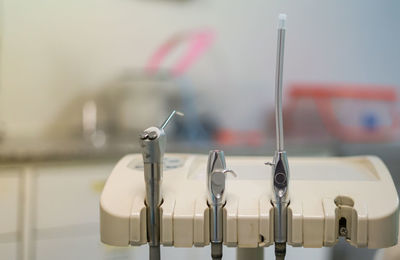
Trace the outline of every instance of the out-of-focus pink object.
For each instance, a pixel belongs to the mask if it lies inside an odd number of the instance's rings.
[[[180,76],[210,47],[214,40],[215,36],[213,31],[207,29],[195,32],[183,33],[174,35],[159,47],[156,51],[151,57],[146,67],[146,72],[153,74],[157,72],[162,62],[174,48],[176,48],[181,42],[188,41],[189,43],[188,49],[185,52],[172,68],[171,72],[173,76]]]
[[[333,84],[313,84],[293,84],[290,89],[289,94],[290,100],[286,110],[285,120],[289,121],[287,125],[291,131],[296,132],[296,128],[293,124],[292,116],[302,109],[299,105],[300,102],[306,100],[313,102],[317,111],[315,115],[319,116],[326,130],[335,137],[344,141],[357,142],[385,141],[392,140],[395,136],[399,128],[399,115],[396,110],[398,101],[395,88],[385,86]],[[301,118],[307,120],[307,115],[303,114]],[[312,131],[313,126],[310,126],[310,131]],[[310,118],[314,115],[309,114]]]
[[[215,139],[218,143],[218,144],[226,146],[242,146],[259,147],[263,145],[264,145],[266,137],[261,132],[256,130],[242,131],[236,131],[229,129],[219,129],[216,134]]]

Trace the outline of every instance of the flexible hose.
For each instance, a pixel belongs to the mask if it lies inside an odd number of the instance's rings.
[[[160,246],[149,246],[149,259],[152,260],[160,260]]]
[[[222,258],[222,249],[223,251],[222,243],[211,243],[211,255],[213,260],[221,260]]]
[[[275,243],[275,254],[276,260],[283,260],[285,259],[286,251],[286,243]]]

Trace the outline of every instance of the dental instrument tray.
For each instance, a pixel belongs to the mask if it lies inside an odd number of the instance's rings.
[[[290,202],[288,206],[287,243],[293,246],[314,247],[333,246],[338,240],[339,235],[345,237],[349,243],[356,247],[383,248],[397,244],[398,220],[398,196],[389,172],[384,164],[379,158],[370,156],[358,157],[303,157],[289,157],[291,175],[290,186]],[[207,200],[208,195],[206,182],[207,176],[207,156],[190,154],[166,154],[164,159],[163,194],[161,209],[160,241],[162,245],[180,247],[205,246],[210,243],[209,206]],[[226,203],[223,209],[223,241],[226,246],[251,248],[268,246],[274,243],[273,207],[271,200],[273,190],[270,167],[264,165],[268,158],[262,157],[232,157],[226,156],[226,165],[235,172],[237,177],[226,176]],[[120,160],[109,177],[102,193],[100,204],[101,239],[104,243],[117,246],[140,245],[147,243],[145,189],[143,182],[143,160],[141,154],[130,154]]]
[[[356,247],[382,248],[397,244],[399,214],[397,193],[389,172],[381,160],[371,156],[340,158],[288,158],[284,145],[282,97],[283,67],[286,25],[286,14],[279,14],[275,92],[276,148],[272,161],[267,162],[265,157],[226,157],[222,150],[210,150],[209,155],[171,154],[165,156],[167,137],[165,129],[175,114],[183,117],[183,113],[174,110],[160,127],[153,126],[146,129],[138,136],[142,154],[127,155],[117,164],[106,183],[100,199],[100,223],[101,239],[104,243],[117,246],[149,244],[149,260],[160,260],[160,245],[180,247],[205,246],[211,243],[211,259],[221,260],[223,256],[223,244],[233,247],[254,248],[275,245],[275,259],[282,260],[286,257],[286,245],[309,247],[333,246],[341,236]],[[229,179],[233,175],[237,179]]]

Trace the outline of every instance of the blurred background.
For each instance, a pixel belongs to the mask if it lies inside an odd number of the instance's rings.
[[[284,74],[284,121],[287,149],[289,156],[339,156],[361,154],[379,155],[389,167],[398,190],[400,181],[399,93],[400,89],[400,2],[371,0],[337,1],[298,0],[294,1],[252,0],[82,0],[56,1],[0,0],[0,209],[0,259],[145,259],[147,248],[115,248],[100,244],[98,201],[103,186],[114,165],[125,154],[138,152],[138,132],[151,125],[159,125],[173,109],[184,111],[185,117],[174,122],[168,129],[168,152],[206,153],[213,148],[224,149],[227,155],[273,155],[275,142],[274,115],[274,84],[277,16],[281,11],[288,14]],[[374,250],[354,249],[342,241],[332,249],[289,249],[288,256],[298,259],[376,259],[380,256]],[[168,248],[162,251],[168,259],[203,259],[209,256],[209,248],[183,249]],[[227,249],[226,258],[234,259],[235,249]],[[272,249],[267,249],[266,258],[272,258]]]

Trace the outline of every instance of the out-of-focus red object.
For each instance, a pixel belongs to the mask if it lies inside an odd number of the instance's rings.
[[[215,139],[219,144],[227,146],[247,146],[256,147],[261,146],[264,144],[265,140],[265,136],[259,131],[253,130],[255,131],[236,131],[228,129],[221,129],[217,131]]]
[[[391,140],[398,129],[400,120],[396,105],[398,101],[395,88],[391,87],[366,85],[359,85],[317,84],[314,83],[310,84],[293,84],[289,92],[289,103],[285,110],[285,119],[289,121],[287,126],[291,126],[290,117],[298,108],[298,104],[300,100],[311,99],[315,104],[318,113],[327,131],[335,137],[342,140],[351,142],[366,141],[383,141]],[[370,103],[377,102],[386,106],[391,120],[389,124],[370,127],[364,127],[356,122],[352,125],[347,125],[342,123],[337,114],[333,104],[335,100],[344,100],[354,102],[354,108],[357,108],[357,102],[365,102]],[[375,125],[373,116],[370,121]],[[348,111],[349,114],[354,111]],[[297,129],[291,129],[295,132]]]

